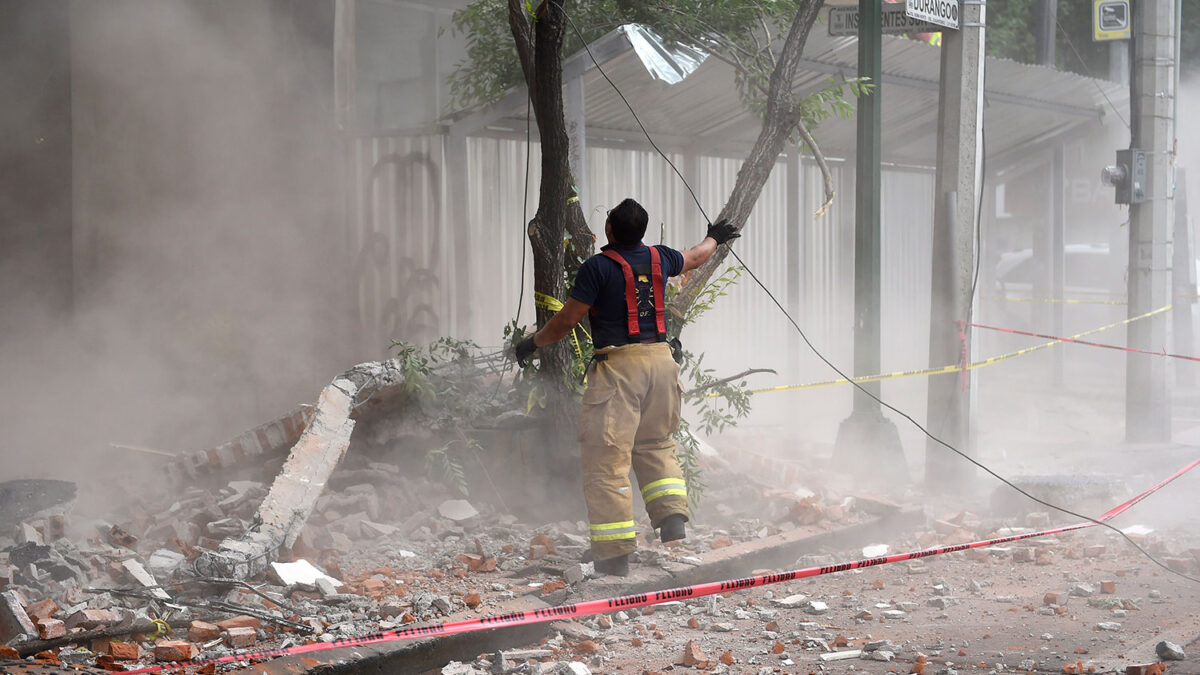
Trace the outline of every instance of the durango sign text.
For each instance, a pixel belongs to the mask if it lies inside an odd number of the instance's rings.
[[[959,29],[959,17],[960,9],[958,0],[907,0],[905,12],[908,16],[918,20],[925,21],[949,28]]]

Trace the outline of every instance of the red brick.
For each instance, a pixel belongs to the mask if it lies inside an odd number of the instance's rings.
[[[40,619],[36,621],[39,636],[43,639],[52,639],[65,636],[66,630],[64,622],[56,619],[49,618],[47,619]]]
[[[478,607],[482,602],[481,596],[477,593],[471,593],[464,596],[463,600],[466,605],[472,608]]]
[[[114,641],[110,642],[106,651],[110,655],[117,660],[136,660],[140,658],[141,654],[140,646],[136,643],[132,643]]]
[[[231,618],[216,622],[216,626],[223,630],[227,631],[231,628],[243,628],[248,627],[257,630],[261,628],[261,621],[254,617],[243,615],[239,615]]]
[[[700,664],[707,664],[708,660],[707,656],[694,641],[689,641],[685,647],[684,653],[676,663],[682,665],[689,667],[706,667]]]
[[[121,618],[112,611],[101,609],[83,609],[72,614],[66,621],[66,627],[69,629],[75,628],[92,629],[119,622]]]
[[[52,618],[59,608],[53,599],[45,599],[26,608],[27,614],[35,621]]]
[[[187,641],[169,640],[160,640],[155,645],[154,655],[156,661],[180,661],[189,660],[195,657],[198,652],[198,648],[193,644]]]
[[[253,628],[245,627],[234,627],[226,630],[225,640],[227,645],[233,648],[243,648],[253,646],[257,641],[257,633]]]
[[[1045,594],[1043,600],[1043,605],[1064,605],[1067,601],[1067,595],[1064,593],[1056,591],[1052,591]]]
[[[221,632],[221,628],[216,625],[203,621],[195,620],[190,623],[188,633],[188,639],[193,642],[207,642],[220,637]]]
[[[1115,585],[1115,581],[1107,580],[1102,580],[1100,583],[1100,592],[1103,594],[1112,594],[1116,592]]]
[[[554,541],[544,534],[538,534],[530,540],[531,550],[530,559],[536,558],[534,557],[533,552],[534,547],[539,546],[544,547],[547,554],[554,555],[556,551]]]

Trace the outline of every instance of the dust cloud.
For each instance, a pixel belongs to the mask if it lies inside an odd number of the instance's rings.
[[[109,445],[118,444],[175,452],[207,447],[312,400],[323,384],[354,361],[339,219],[336,140],[332,119],[332,3],[135,1],[61,3],[58,13],[36,2],[14,3],[5,33],[6,70],[25,74],[2,82],[27,102],[0,107],[0,128],[16,132],[0,145],[18,146],[52,120],[60,121],[49,140],[55,157],[29,154],[6,161],[5,171],[28,172],[57,161],[52,177],[69,182],[66,191],[26,180],[24,193],[8,197],[35,212],[49,200],[69,214],[66,227],[53,232],[26,226],[17,245],[1,248],[4,329],[0,340],[0,478],[53,477],[103,484],[105,475],[152,474],[164,457]],[[20,51],[35,43],[54,58],[47,67]]]

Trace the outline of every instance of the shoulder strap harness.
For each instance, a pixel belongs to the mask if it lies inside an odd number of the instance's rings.
[[[637,296],[633,268],[626,259],[613,249],[602,251],[604,256],[616,262],[621,268],[625,283],[625,291],[627,310],[627,332],[632,339],[641,335],[638,317]],[[649,246],[651,261],[651,293],[654,299],[657,340],[666,341],[665,309],[662,289],[664,289],[660,253],[656,247]]]

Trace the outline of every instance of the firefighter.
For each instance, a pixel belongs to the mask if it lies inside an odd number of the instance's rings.
[[[590,527],[591,550],[597,573],[621,576],[628,574],[628,556],[637,546],[629,472],[632,465],[651,523],[664,543],[685,538],[685,524],[689,518],[686,488],[672,438],[679,421],[681,401],[678,366],[668,343],[665,316],[665,279],[690,271],[708,260],[717,247],[741,235],[725,220],[709,226],[705,240],[682,252],[662,245],[647,246],[641,242],[649,221],[647,211],[633,199],[626,199],[609,211],[604,230],[609,243],[580,267],[569,299],[543,328],[516,345],[515,354],[522,366],[537,348],[563,339],[587,313],[590,317],[595,356],[582,401],[577,435],[581,445],[584,491]]]

